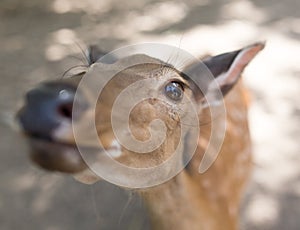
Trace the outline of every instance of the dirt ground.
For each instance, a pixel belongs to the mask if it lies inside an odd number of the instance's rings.
[[[178,46],[195,55],[210,53],[215,54],[239,48],[259,40],[267,40],[267,47],[247,69],[244,75],[245,82],[252,92],[252,101],[250,115],[250,122],[254,145],[254,171],[242,209],[242,220],[241,229],[250,230],[254,229],[291,230],[300,230],[300,104],[299,100],[300,84],[300,0],[276,0],[263,1],[255,0],[228,1],[214,0],[161,1],[151,0],[132,0],[128,1],[106,0],[101,1],[85,0],[31,0],[27,1],[15,0],[0,0],[0,67],[1,71],[0,100],[0,229],[43,229],[47,230],[90,229],[148,229],[149,224],[140,200],[132,194],[107,183],[102,182],[92,186],[83,185],[68,176],[44,172],[31,164],[26,153],[27,147],[24,141],[15,130],[13,116],[20,103],[25,92],[42,80],[60,78],[66,69],[80,63],[80,48],[87,44],[99,44],[103,49],[107,50],[139,42],[160,42]]]

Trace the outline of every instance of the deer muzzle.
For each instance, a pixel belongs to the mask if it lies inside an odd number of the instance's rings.
[[[76,100],[76,111],[73,111],[73,104],[76,91],[76,85],[61,81],[53,81],[44,83],[31,90],[26,94],[25,103],[18,113],[17,116],[20,126],[28,140],[31,150],[30,155],[32,160],[43,168],[54,171],[58,171],[70,173],[74,173],[82,171],[87,167],[80,154],[77,149],[72,133],[72,120],[75,121],[80,119],[82,115],[88,108],[88,103],[85,101],[84,96],[79,94],[79,100]]]

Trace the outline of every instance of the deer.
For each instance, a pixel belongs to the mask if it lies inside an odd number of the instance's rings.
[[[189,145],[188,127],[182,134],[178,112],[189,113],[181,100],[186,94],[196,105],[196,113],[200,128],[194,153],[186,164],[181,163],[181,158],[176,158],[176,162],[182,166],[179,172],[161,183],[146,187],[132,189],[141,196],[150,217],[152,229],[196,230],[239,229],[239,210],[246,185],[252,170],[252,156],[251,141],[247,116],[249,97],[240,77],[245,68],[265,46],[262,41],[238,50],[204,58],[202,62],[212,75],[222,97],[212,97],[212,102],[208,105],[206,97],[214,88],[205,83],[199,88],[185,72],[189,72],[195,80],[203,78],[203,73],[199,72],[196,63],[190,63],[179,70],[165,62],[144,54],[134,55],[105,63],[100,60],[104,54],[92,45],[87,55],[89,62],[82,70],[66,78],[44,82],[27,92],[24,104],[17,114],[17,120],[31,148],[30,158],[43,169],[70,174],[83,183],[91,184],[104,179],[93,171],[78,149],[78,146],[83,146],[88,142],[90,128],[83,125],[89,120],[95,121],[95,128],[101,144],[100,155],[105,151],[110,154],[111,159],[132,168],[149,168],[159,165],[168,159],[174,151],[177,142],[182,137],[183,146],[179,151],[179,156],[183,156]],[[113,130],[111,119],[112,107],[122,90],[141,79],[149,81],[152,85],[144,85],[146,95],[150,91],[164,99],[159,99],[150,97],[137,103],[130,112],[128,123],[135,140],[146,141],[150,138],[149,127],[154,119],[161,119],[165,125],[165,139],[160,146],[144,154],[140,154],[127,148],[120,144]],[[215,160],[205,172],[199,172],[199,166],[204,156],[212,131],[212,123],[217,117],[211,117],[210,107],[218,106],[219,100],[223,100],[226,110],[224,139]],[[100,79],[102,74],[118,65],[130,62],[132,59],[145,61],[145,64],[137,64],[118,72],[105,86],[96,101],[96,107],[94,111],[88,100],[89,89],[79,86],[84,76],[93,73]],[[73,126],[79,127],[79,132],[87,141],[76,141]],[[133,183],[131,176],[123,175],[122,180]],[[101,158],[94,157],[91,162],[96,164]],[[120,127],[120,132],[125,127]]]

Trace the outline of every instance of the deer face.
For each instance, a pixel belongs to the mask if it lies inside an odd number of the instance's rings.
[[[199,90],[193,81],[181,71],[159,60],[143,55],[134,55],[109,64],[91,61],[90,65],[84,72],[62,80],[43,83],[27,93],[25,105],[18,113],[18,119],[29,141],[31,148],[31,157],[37,164],[46,169],[76,174],[81,173],[77,178],[88,183],[98,179],[89,169],[78,148],[85,149],[91,153],[96,152],[92,162],[99,160],[96,156],[106,153],[113,159],[126,166],[136,168],[145,168],[154,167],[163,163],[175,152],[182,137],[185,141],[179,150],[184,153],[186,146],[187,138],[190,128],[182,129],[181,120],[191,115],[190,101],[199,116],[205,103],[204,95],[208,95],[212,90],[209,83]],[[263,44],[256,44],[244,49],[207,59],[203,62],[212,73],[220,88],[221,93],[225,95],[238,79],[242,70],[255,55],[263,48]],[[95,83],[112,72],[116,74],[106,82],[99,95],[91,95],[90,91],[94,83],[81,84],[84,78],[95,78]],[[198,76],[201,80],[201,73],[196,72],[197,66],[192,64],[185,68],[186,72]],[[193,127],[198,125],[198,116],[188,118],[187,127]],[[131,60],[143,60],[141,64],[130,65],[126,68],[119,68],[133,61]],[[148,142],[156,145],[144,150],[138,143],[144,144]],[[92,138],[91,125],[94,123],[98,139]],[[134,99],[135,95],[135,89],[137,94],[143,95],[136,104]],[[133,86],[136,87],[127,94],[123,91]],[[96,101],[95,106],[91,103],[93,96]],[[126,105],[131,105],[128,113]],[[126,140],[129,140],[129,146],[126,145]],[[74,128],[79,136],[74,133]],[[117,123],[112,123],[113,119]],[[145,150],[145,154],[140,152]]]
[[[86,172],[87,167],[76,145],[92,149],[97,143],[90,141],[90,127],[88,121],[94,121],[99,139],[101,149],[117,161],[129,167],[142,168],[153,167],[162,163],[173,154],[179,142],[181,134],[180,116],[184,116],[187,111],[185,97],[193,99],[193,94],[188,81],[180,72],[158,60],[142,55],[138,55],[129,59],[144,59],[146,64],[135,65],[117,73],[113,78],[108,81],[97,99],[96,108],[92,107],[89,102],[89,88],[85,86],[78,88],[79,83],[85,75],[89,74],[88,78],[94,77],[99,78],[109,70],[114,69],[119,63],[112,64],[94,63],[85,73],[62,80],[43,83],[27,93],[25,106],[18,112],[18,117],[31,145],[31,158],[38,164],[46,169],[71,173]],[[113,129],[112,120],[113,105],[124,90],[135,83],[141,84],[136,86],[145,97],[133,105],[129,94],[122,102],[132,105],[127,121],[122,109],[115,113],[115,119],[120,122]],[[151,132],[151,127],[154,131],[162,129],[164,134],[163,141],[145,154],[141,154],[138,150],[132,150],[121,145],[115,134],[119,133],[125,138],[132,138],[136,141],[142,143],[152,138],[159,142],[158,136]],[[79,133],[84,133],[76,142],[73,131],[75,126]],[[151,83],[151,87],[145,87],[145,82]],[[156,119],[162,122],[155,124]],[[128,62],[125,59],[119,62]]]

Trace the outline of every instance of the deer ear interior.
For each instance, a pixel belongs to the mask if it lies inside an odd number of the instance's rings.
[[[210,71],[214,77],[223,95],[226,95],[235,84],[238,80],[241,74],[245,68],[256,55],[264,48],[265,44],[263,43],[257,43],[246,47],[240,50],[215,56],[202,61],[207,67]]]
[[[214,105],[219,105],[223,98],[232,88],[236,84],[242,73],[245,68],[256,55],[265,47],[265,43],[256,43],[239,50],[207,58],[203,60],[201,64],[197,63],[193,63],[184,69],[184,77],[187,78],[194,93],[195,98],[201,103],[203,107],[206,107]],[[201,67],[205,66],[205,70]]]

